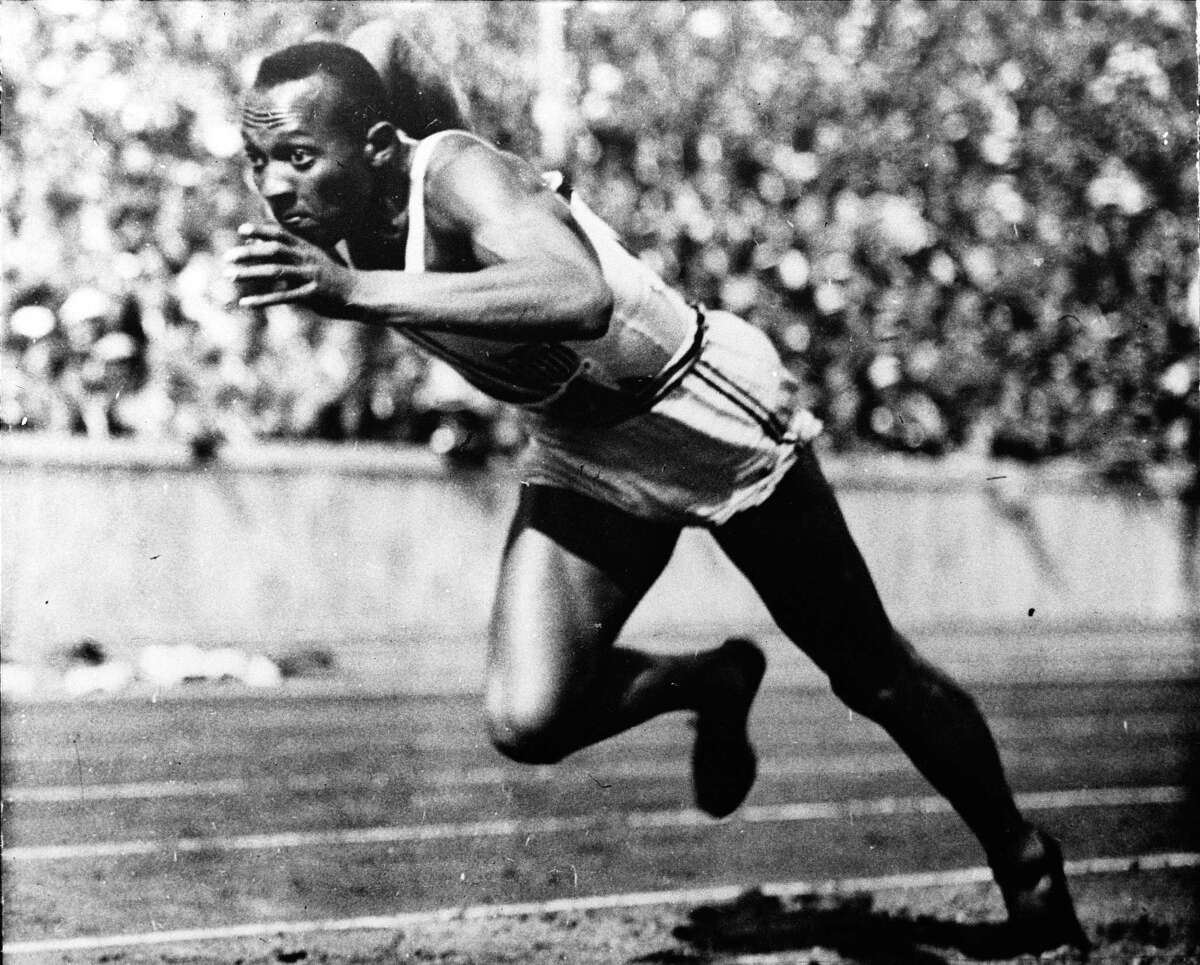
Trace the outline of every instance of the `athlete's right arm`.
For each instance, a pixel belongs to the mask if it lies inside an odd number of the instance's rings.
[[[524,341],[595,338],[605,332],[613,298],[592,249],[573,230],[565,207],[530,166],[468,135],[451,135],[437,147],[425,180],[426,228],[434,238],[458,244],[463,250],[465,271],[357,272],[347,300],[358,317],[421,330],[453,332]]]
[[[283,290],[241,299],[245,308],[292,302],[310,305],[322,314],[423,331],[458,333],[511,341],[558,341],[597,338],[606,331],[613,298],[593,251],[571,227],[569,213],[532,168],[468,135],[449,135],[437,146],[425,179],[425,227],[436,243],[459,254],[453,271],[364,271],[337,264],[325,251],[289,234],[278,225],[254,225],[243,228],[244,249],[264,257],[252,268],[240,268],[241,276],[279,279]]]

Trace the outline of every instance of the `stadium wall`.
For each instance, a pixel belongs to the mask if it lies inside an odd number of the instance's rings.
[[[38,662],[84,637],[96,638],[115,655],[129,657],[147,643],[232,644],[267,654],[318,645],[344,651],[374,646],[416,666],[444,660],[447,647],[471,647],[476,668],[502,542],[516,492],[512,472],[454,473],[430,453],[373,446],[267,446],[224,450],[216,461],[196,463],[186,447],[12,435],[0,439],[3,654],[6,659]],[[1126,628],[1183,627],[1193,603],[1181,537],[1180,475],[1164,473],[1147,486],[1114,493],[1077,466],[1032,467],[959,459],[928,461],[876,457],[826,460],[826,469],[897,624],[910,629],[1015,626],[1034,618],[1052,626]],[[672,565],[633,618],[631,632],[680,640],[722,626],[753,628],[770,623],[762,605],[706,533],[686,533]]]

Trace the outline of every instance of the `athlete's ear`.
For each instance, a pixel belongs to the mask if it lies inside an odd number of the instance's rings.
[[[378,122],[369,129],[364,148],[364,158],[372,168],[380,168],[385,167],[396,159],[400,146],[400,135],[397,129],[391,124],[387,122]]]

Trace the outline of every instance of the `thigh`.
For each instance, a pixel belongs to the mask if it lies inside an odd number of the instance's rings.
[[[624,622],[668,562],[679,533],[678,527],[645,521],[580,494],[553,487],[525,485],[505,549],[491,624],[488,673],[490,690],[502,689],[509,703],[556,704],[589,686],[600,660],[612,646]]]
[[[864,678],[876,672],[887,675],[912,658],[912,648],[893,629],[869,571],[847,527],[843,514],[811,448],[803,447],[799,459],[767,501],[736,516],[713,532],[720,545],[755,587],[781,629],[830,676],[841,680],[845,671]]]

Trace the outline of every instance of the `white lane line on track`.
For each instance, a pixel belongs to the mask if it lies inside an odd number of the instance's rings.
[[[991,730],[1002,743],[1022,739],[1053,740],[1092,740],[1107,737],[1159,737],[1184,740],[1197,734],[1197,724],[1186,711],[1135,711],[1123,716],[1105,711],[1050,717],[1019,717],[999,715],[987,718]],[[478,750],[481,746],[481,732],[474,728],[448,733],[431,731],[396,740],[369,739],[367,735],[297,736],[291,727],[270,741],[271,758],[312,757],[314,750],[332,755],[351,752],[392,753],[444,753],[448,750]],[[5,749],[7,759],[14,764],[68,762],[74,766],[77,747],[86,753],[90,749],[120,756],[145,755],[148,745],[146,738],[131,740],[96,740],[96,744],[73,743],[64,737],[60,742],[10,742]],[[891,745],[891,738],[883,731],[857,715],[849,731],[841,730],[842,724],[829,718],[795,721],[796,732],[786,740],[760,746],[765,752],[827,745],[831,737],[854,740],[855,746]],[[674,723],[662,722],[656,725],[657,733],[626,745],[641,753],[678,751],[680,743]],[[205,746],[205,757],[245,754],[242,735],[227,735]],[[195,736],[169,738],[167,743],[153,746],[159,755],[193,754],[196,741]]]
[[[770,883],[759,885],[733,885],[663,891],[603,895],[538,902],[469,906],[375,916],[307,921],[285,921],[100,936],[85,936],[3,943],[3,955],[95,950],[111,948],[354,931],[393,930],[450,922],[647,907],[730,902],[753,886],[767,895],[785,898],[814,893],[835,893],[960,886],[990,882],[992,872],[984,866],[882,876]],[[1066,862],[1066,873],[1072,877],[1196,868],[1200,866],[1200,853],[1176,852],[1134,856],[1104,857]]]
[[[83,785],[50,785],[7,788],[2,795],[6,803],[48,804],[87,801],[178,798],[345,790],[407,782],[419,788],[458,788],[476,786],[515,785],[590,777],[604,781],[653,779],[686,776],[691,768],[686,762],[646,762],[607,764],[590,769],[586,764],[526,767],[522,768],[482,767],[409,774],[390,772],[304,775],[280,780],[247,778],[154,781]],[[812,757],[796,760],[763,762],[759,776],[766,779],[823,775],[873,774],[911,769],[911,762],[901,752],[868,755]]]
[[[7,847],[0,856],[4,862],[58,861],[174,853],[210,853],[307,847],[410,843],[455,839],[572,832],[608,827],[642,829],[711,827],[717,822],[696,809],[553,817],[377,827],[354,829],[100,842],[96,843]],[[844,819],[857,817],[950,813],[950,803],[936,795],[781,804],[743,807],[729,822],[736,824],[779,823]],[[1178,804],[1186,800],[1186,788],[1160,786],[1135,788],[1118,787],[1021,793],[1016,796],[1019,806],[1027,811],[1093,807]]]

